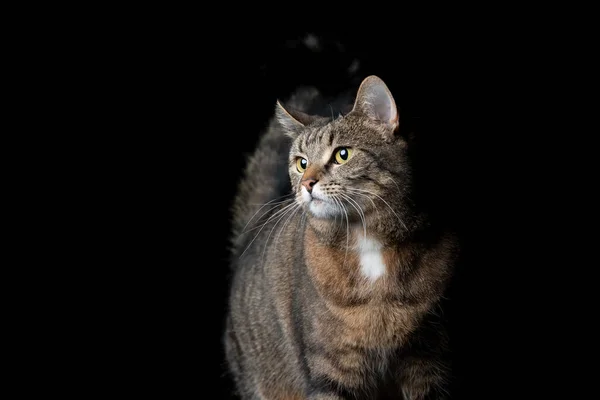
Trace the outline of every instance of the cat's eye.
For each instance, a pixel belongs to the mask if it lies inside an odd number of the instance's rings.
[[[306,170],[307,166],[307,160],[303,158],[299,157],[297,160],[296,167],[297,165],[297,170],[302,173],[303,172]]]
[[[342,147],[335,151],[334,158],[335,162],[338,164],[343,164],[345,163],[351,158],[352,154],[352,148]]]

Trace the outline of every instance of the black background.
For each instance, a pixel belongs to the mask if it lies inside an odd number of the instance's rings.
[[[538,250],[546,229],[539,218],[542,156],[537,148],[541,135],[535,104],[546,95],[538,82],[543,73],[530,37],[520,37],[502,25],[487,26],[485,21],[475,22],[466,17],[441,24],[425,19],[405,30],[389,28],[324,31],[265,26],[263,31],[245,28],[197,33],[193,28],[174,27],[144,36],[142,47],[134,39],[122,57],[135,61],[122,67],[119,104],[133,106],[122,110],[132,128],[117,145],[128,165],[119,170],[120,178],[119,210],[123,216],[117,235],[128,242],[119,245],[129,250],[118,284],[124,300],[115,321],[120,352],[113,368],[122,372],[118,381],[130,383],[133,391],[141,390],[171,397],[228,398],[232,386],[225,373],[222,338],[229,274],[227,260],[229,209],[246,155],[251,152],[262,129],[271,116],[276,99],[283,98],[299,84],[314,84],[328,94],[357,85],[367,75],[376,74],[386,82],[399,106],[402,134],[412,134],[419,145],[417,165],[426,200],[438,219],[457,230],[463,248],[456,275],[448,294],[455,377],[452,389],[454,399],[510,398],[534,398],[541,391],[553,390],[554,362],[565,349],[546,340],[557,324],[548,316],[548,301],[556,311],[561,304],[542,295],[548,267]],[[310,32],[321,39],[322,51],[308,51],[301,41]],[[358,81],[347,81],[343,72],[354,58],[360,62]]]

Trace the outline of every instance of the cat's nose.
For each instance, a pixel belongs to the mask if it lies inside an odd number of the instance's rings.
[[[302,184],[306,189],[310,194],[311,192],[313,187],[317,182],[317,180],[315,179],[310,178],[308,179],[302,180]]]

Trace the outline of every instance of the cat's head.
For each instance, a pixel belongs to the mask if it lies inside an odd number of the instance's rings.
[[[313,218],[360,221],[377,216],[385,218],[395,218],[394,214],[401,212],[408,187],[408,166],[406,162],[406,141],[398,134],[399,120],[398,111],[393,97],[385,83],[375,75],[364,79],[358,90],[352,110],[347,114],[334,119],[308,115],[304,113],[286,109],[278,102],[275,115],[288,136],[293,138],[289,161],[289,173],[296,200]]]

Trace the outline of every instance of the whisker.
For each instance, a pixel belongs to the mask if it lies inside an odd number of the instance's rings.
[[[350,275],[350,279],[356,279],[357,275],[359,275],[360,271],[360,268],[352,268],[348,271],[347,271]],[[348,227],[347,229],[347,237],[346,250],[344,260],[344,266],[346,261],[349,248],[350,248],[349,244],[349,240],[348,240],[350,236]],[[347,228],[349,224],[348,219],[346,217],[347,224]],[[345,210],[345,206],[341,205],[340,206]]]
[[[367,235],[366,232],[366,221],[364,213],[362,209],[358,203],[353,199],[350,196],[340,193],[340,196],[348,201],[357,211],[358,212],[362,222],[363,226],[364,233],[364,237],[365,239]]]
[[[341,201],[336,197],[332,197],[332,198],[340,207],[344,213],[346,221],[346,237],[347,235],[346,246],[345,254],[344,258],[343,265],[344,267],[346,262],[347,256],[347,254],[349,246],[349,239],[350,235],[349,230],[349,222],[346,208],[345,207]]]
[[[397,189],[399,194],[401,195],[403,194],[398,184],[393,178],[388,176],[388,177],[395,185]]]
[[[260,204],[262,203],[247,203],[250,205],[255,206],[259,206],[274,205],[281,204],[292,200],[294,199],[286,199],[288,200],[284,200],[277,202],[272,202],[275,200],[272,200],[266,203]],[[293,194],[290,194],[283,197],[291,196]]]
[[[302,208],[299,204],[298,205],[294,210],[288,217],[286,221],[283,225],[279,231],[279,232],[274,240],[274,242],[277,242],[281,233],[285,228],[286,226],[297,211]]]
[[[306,228],[305,227],[307,214],[306,208],[303,212],[301,222],[302,229]]]
[[[266,239],[262,255],[263,263],[264,261],[264,257],[266,250],[270,237],[274,230],[282,219],[288,214],[291,213],[292,216],[297,210],[297,209],[301,206],[296,203],[293,203],[298,207],[289,209],[279,217],[271,229]],[[289,220],[289,215],[288,217],[288,222]]]
[[[369,195],[362,193],[356,192],[352,193],[354,194],[366,197],[372,204],[374,208],[378,215],[379,217],[379,211],[375,203]]]
[[[387,206],[394,214],[398,219],[405,229],[408,229],[402,220],[394,210],[389,204],[389,203],[380,196],[376,194],[366,190],[354,188],[348,188],[346,189],[352,192],[362,192],[370,194],[378,198],[386,204]]]
[[[242,257],[259,235],[262,230],[271,220],[283,212],[285,216],[285,210],[289,210],[289,208],[294,206],[295,202],[286,206],[281,210],[280,210],[271,216],[269,218],[265,223],[260,226],[260,230],[259,230],[251,241],[240,255],[240,259]]]
[[[281,204],[289,203],[292,201],[288,200],[286,201],[275,203],[269,208],[264,211],[255,221],[256,226],[252,228],[245,230],[241,232],[242,234],[257,228],[262,223],[268,222],[268,217],[267,217],[267,221],[262,221],[265,216],[269,216],[272,211],[280,207]],[[246,227],[250,224],[248,223],[247,222]]]
[[[276,218],[276,217],[287,209],[293,206],[295,203],[292,199],[290,204],[289,204],[277,211],[273,214],[269,216],[265,222],[261,224],[242,232],[241,233],[240,235],[254,230],[259,228],[269,223],[272,218]],[[266,211],[261,217],[261,218],[269,212],[278,207],[276,206]]]
[[[279,204],[284,203],[288,201],[293,201],[293,199],[285,200],[280,202],[274,203],[272,203],[276,201],[293,195],[294,194],[288,194],[274,199],[264,204],[255,212],[242,229],[242,231],[244,231],[252,220],[261,209],[266,206],[269,205]],[[257,206],[261,204],[251,204]]]

